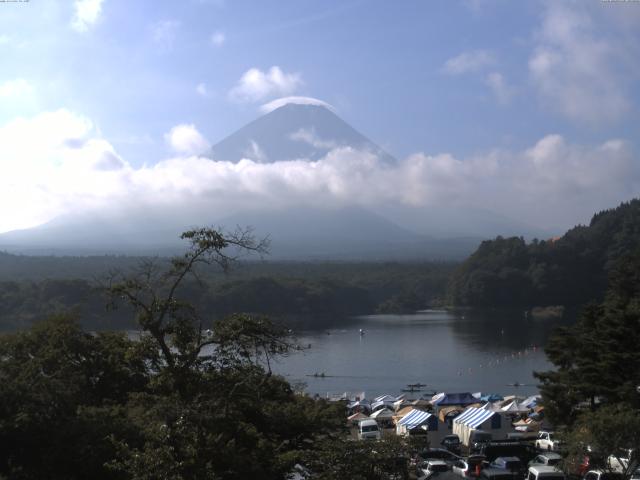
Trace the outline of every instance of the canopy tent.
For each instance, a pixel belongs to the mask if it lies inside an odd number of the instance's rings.
[[[527,412],[530,410],[527,408],[522,408],[515,400],[513,401],[507,405],[503,406],[500,410],[504,412],[515,413],[515,414],[523,412]]]
[[[439,444],[444,437],[451,433],[447,425],[439,420],[436,414],[417,409],[414,410],[402,418],[396,425],[396,433],[399,435],[408,435],[415,434],[426,435],[430,444],[435,445]]]
[[[397,400],[393,405],[395,411],[398,411],[406,407],[406,406],[410,406],[410,401],[403,398],[404,399]]]
[[[369,418],[368,416],[360,412],[350,415],[347,419],[349,424],[356,425],[361,420]]]
[[[390,402],[392,403],[405,397],[404,395],[399,395],[401,396],[396,397],[386,394],[387,395],[382,395],[375,398],[374,398],[372,403],[378,402],[379,401]]]
[[[381,419],[390,419],[395,415],[392,411],[387,408],[383,408],[383,409],[378,410],[371,414],[370,417],[376,419],[376,420]]]
[[[477,430],[482,430],[492,434],[495,439],[505,438],[507,432],[513,431],[510,420],[503,418],[505,412],[484,409],[484,408],[469,407],[453,420],[453,433],[458,435],[464,445],[469,446],[469,439],[472,431]]]
[[[347,409],[351,412],[370,412],[371,410],[371,405],[365,400],[358,400],[347,405]]]
[[[398,425],[403,425],[409,430],[416,428],[426,423],[427,423],[428,419],[433,416],[431,413],[416,409],[411,412],[402,418],[398,423]]]
[[[386,428],[393,427],[393,418],[394,412],[393,412],[387,408],[382,409],[378,410],[372,414],[370,418],[375,419],[381,427]]]
[[[504,397],[500,395],[496,394],[485,394],[480,397],[481,401],[485,402],[492,403],[505,400],[504,399]]]
[[[440,408],[438,412],[438,416],[441,421],[446,422],[447,419],[452,420],[462,412],[463,408],[459,406],[450,406],[446,407]]]
[[[534,421],[529,418],[525,420],[522,419],[517,421],[512,424],[515,428],[516,431],[525,432],[534,432],[539,430],[540,426],[539,422]]]
[[[532,409],[536,407],[538,403],[541,399],[541,395],[532,395],[520,403],[520,407],[524,409]]]
[[[355,393],[351,392],[335,393],[331,393],[327,392],[326,396],[327,400],[334,401],[343,401],[345,400],[349,402],[353,402],[366,399],[365,392],[357,392]]]
[[[435,395],[432,399],[432,404],[439,407],[456,405],[461,406],[465,406],[473,404],[478,402],[478,399],[468,392],[462,393],[442,393]]]
[[[394,404],[394,402],[393,402],[381,400],[377,401],[374,401],[371,405],[371,410],[374,412],[381,409],[388,408],[393,408]]]

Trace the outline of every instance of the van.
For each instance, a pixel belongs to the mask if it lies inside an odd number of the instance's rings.
[[[381,437],[381,433],[376,420],[370,419],[364,419],[359,422],[358,427],[358,439],[363,440],[368,439],[379,440]]]
[[[566,480],[565,474],[563,472],[552,466],[547,466],[538,465],[529,467],[527,476],[525,480]]]

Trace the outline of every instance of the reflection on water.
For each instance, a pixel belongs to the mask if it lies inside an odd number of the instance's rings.
[[[454,312],[430,310],[408,315],[376,315],[352,318],[338,326],[301,333],[298,338],[301,345],[311,344],[311,348],[294,354],[279,362],[277,370],[286,376],[290,382],[307,382],[307,392],[321,394],[349,391],[365,391],[368,398],[384,393],[397,394],[410,383],[427,383],[425,390],[446,391],[476,391],[528,395],[537,392],[532,372],[550,369],[542,348],[557,321],[538,321],[525,318],[523,311],[483,311],[471,310]],[[519,387],[509,386],[514,383],[527,384]],[[324,377],[312,376],[324,373]]]

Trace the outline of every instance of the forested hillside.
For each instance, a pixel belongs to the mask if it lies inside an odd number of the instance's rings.
[[[588,226],[576,226],[560,238],[547,240],[535,240],[529,243],[519,237],[505,238],[499,237],[494,240],[484,242],[453,274],[448,287],[447,300],[449,304],[460,306],[513,306],[578,305],[588,302],[602,299],[607,283],[607,274],[617,259],[632,252],[640,246],[640,200],[635,199],[616,208],[596,213]]]
[[[435,263],[296,263],[250,262],[236,265],[228,276],[215,271],[202,271],[199,278],[203,281],[185,282],[180,292],[181,298],[195,305],[211,318],[219,318],[235,312],[258,312],[272,316],[311,325],[324,315],[334,317],[381,312],[405,312],[423,308],[443,298],[447,280],[455,265]],[[85,328],[103,330],[134,327],[131,313],[126,311],[107,311],[105,299],[98,287],[110,270],[128,271],[146,259],[129,257],[32,257],[0,254],[0,330],[22,329],[55,313],[72,311],[77,314]],[[156,259],[160,267],[168,263],[167,259]]]

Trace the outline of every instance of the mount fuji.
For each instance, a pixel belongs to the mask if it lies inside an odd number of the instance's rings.
[[[394,158],[373,142],[357,131],[338,116],[328,105],[320,103],[296,103],[295,96],[291,102],[286,102],[245,126],[213,146],[209,156],[216,160],[237,162],[242,159],[248,159],[262,163],[291,160],[306,159],[314,161],[324,157],[334,148],[347,147],[371,153],[386,162],[395,162]]]
[[[462,259],[472,252],[481,240],[499,234],[532,236],[538,233],[522,225],[486,211],[476,211],[472,209],[405,207],[401,205],[382,205],[376,211],[358,206],[313,206],[301,204],[274,207],[268,204],[239,207],[231,211],[221,211],[205,207],[194,211],[178,204],[166,208],[131,205],[114,211],[99,211],[63,216],[34,228],[0,234],[0,250],[30,254],[166,254],[179,252],[184,245],[178,238],[180,233],[194,226],[213,225],[230,227],[252,226],[257,236],[270,235],[272,248],[271,259],[320,259],[361,260]],[[347,148],[375,155],[382,164],[393,165],[397,160],[336,115],[331,107],[318,101],[312,102],[285,99],[265,114],[214,145],[203,157],[218,161],[237,163],[244,159],[259,163],[276,163],[280,161],[293,160],[315,162],[336,149]]]

